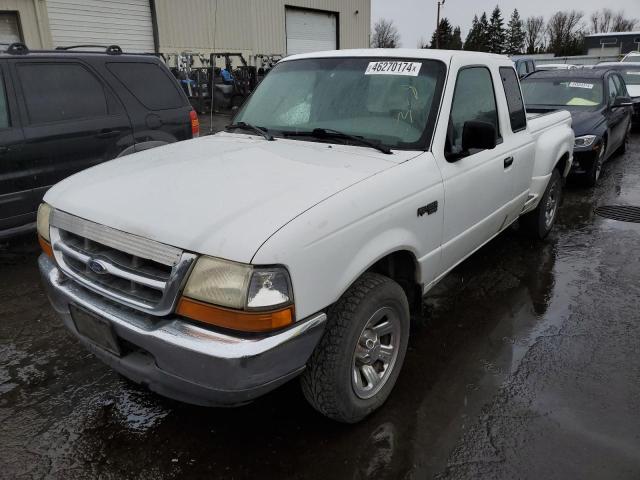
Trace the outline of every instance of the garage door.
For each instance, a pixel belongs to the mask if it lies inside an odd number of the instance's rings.
[[[286,23],[287,53],[292,54],[303,53],[326,50],[332,50],[337,48],[337,17],[335,13],[309,11],[291,8],[286,8]]]
[[[149,0],[48,0],[47,5],[50,27],[54,46],[67,46],[88,44],[99,45],[120,45],[125,51],[134,52],[154,52],[154,44],[152,20]]]
[[[18,23],[17,15],[14,13],[0,13],[0,44],[9,44],[21,41],[19,28]]]

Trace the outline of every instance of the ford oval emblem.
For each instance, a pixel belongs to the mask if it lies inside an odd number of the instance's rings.
[[[88,266],[90,270],[97,274],[103,274],[107,272],[107,268],[105,264],[99,260],[92,259],[88,261]]]

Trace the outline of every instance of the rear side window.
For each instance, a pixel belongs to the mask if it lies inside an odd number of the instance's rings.
[[[97,78],[81,65],[70,63],[47,64],[43,63],[24,63],[18,65],[17,70],[22,87],[29,120],[31,124],[46,123],[84,118],[104,116],[108,114],[107,102],[103,86]]]
[[[9,128],[9,116],[7,100],[6,92],[4,82],[4,81],[0,72],[0,129]]]
[[[175,80],[157,64],[151,63],[115,62],[110,62],[106,66],[142,104],[147,108],[151,110],[160,110],[183,107],[185,103],[181,95]]]
[[[511,128],[513,132],[517,132],[526,128],[526,114],[524,104],[516,74],[512,68],[504,67],[500,67],[500,73],[505,93],[508,106]]]

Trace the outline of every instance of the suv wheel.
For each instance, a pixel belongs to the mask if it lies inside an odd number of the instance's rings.
[[[314,352],[301,379],[303,393],[311,405],[322,414],[332,419],[347,423],[354,423],[364,418],[383,404],[393,388],[404,360],[408,342],[410,319],[408,301],[402,288],[392,280],[376,273],[364,273],[328,311],[328,321],[324,335]]]
[[[549,234],[553,227],[557,214],[557,212],[562,200],[562,178],[558,170],[554,169],[546,189],[536,209],[526,214],[520,218],[520,226],[531,237],[542,240]]]

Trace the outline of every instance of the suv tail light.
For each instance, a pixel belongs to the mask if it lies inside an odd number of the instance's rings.
[[[199,137],[200,129],[200,125],[199,120],[197,114],[195,110],[191,110],[190,113],[191,128],[192,134],[192,138],[196,138]]]

